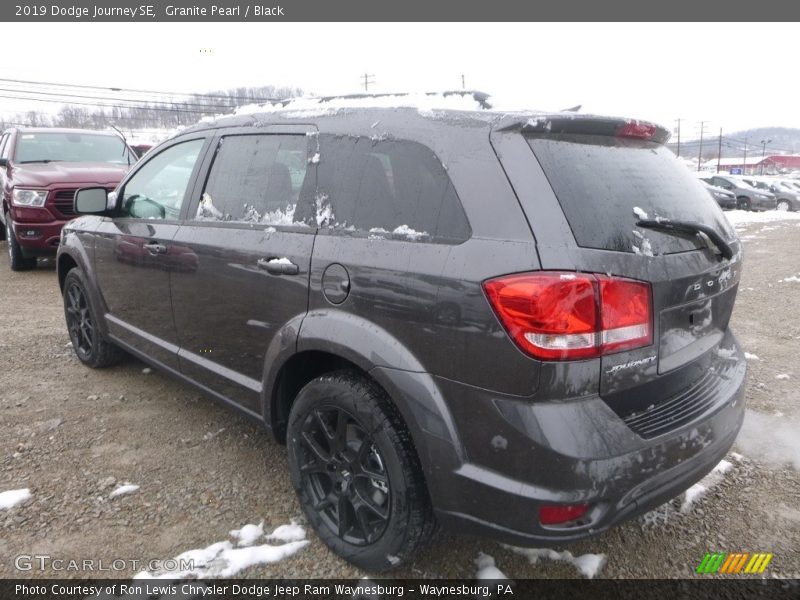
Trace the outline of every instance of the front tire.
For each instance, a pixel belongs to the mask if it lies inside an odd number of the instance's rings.
[[[291,478],[305,515],[320,537],[337,555],[365,570],[377,573],[398,566],[414,556],[419,548],[429,540],[435,523],[420,464],[409,435],[397,410],[380,387],[372,381],[351,371],[340,371],[311,380],[299,393],[290,411],[287,433],[288,459]]]
[[[737,207],[741,210],[751,211],[751,202],[749,198],[743,196],[738,198],[737,199]]]
[[[10,266],[13,271],[25,271],[35,269],[37,262],[36,257],[24,257],[21,249],[15,237],[11,223],[10,215],[6,213],[6,226],[5,228]]]
[[[122,358],[122,351],[104,337],[98,327],[97,312],[91,303],[83,273],[77,267],[70,270],[65,277],[63,294],[65,315],[68,330],[73,349],[81,362],[92,368],[102,368],[114,365]]]
[[[776,207],[776,210],[784,212],[787,212],[791,209],[790,204],[788,200],[779,200]]]

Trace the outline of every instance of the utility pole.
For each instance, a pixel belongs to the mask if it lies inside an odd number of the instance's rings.
[[[365,91],[368,91],[368,88],[369,84],[374,84],[374,74],[372,74],[364,73],[362,77]]]
[[[747,154],[747,137],[745,137],[744,140],[744,152],[742,169],[742,173],[747,176],[747,168],[746,164]]]
[[[722,134],[722,129],[721,127],[719,131],[718,146],[718,154],[717,169],[717,173],[721,172],[720,171],[721,156]]]
[[[462,85],[462,89],[466,89],[465,84],[465,75],[463,74],[461,75]]]
[[[761,140],[762,148],[762,155],[760,169],[760,175],[763,175],[764,165],[765,155],[766,145],[772,141],[773,140],[770,139],[766,140]]]
[[[677,148],[676,157],[680,157],[681,123],[682,119],[678,118],[677,120],[676,118],[677,126]]]
[[[703,139],[705,126],[707,122],[702,120],[700,123],[700,136],[699,143],[698,164],[697,171],[701,170]]]

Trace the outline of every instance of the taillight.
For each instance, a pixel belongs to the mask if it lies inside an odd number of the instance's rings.
[[[618,137],[623,137],[641,139],[647,140],[653,138],[657,130],[656,125],[650,123],[633,120],[627,123],[618,129],[616,135]]]
[[[650,285],[639,281],[602,275],[561,272],[542,272],[506,276],[484,282],[484,290],[494,310],[510,336],[522,350],[536,358],[547,360],[570,360],[600,356],[604,354],[646,346],[652,343],[652,306]]]
[[[574,505],[542,505],[539,509],[539,520],[542,525],[558,525],[577,520],[585,514],[590,508],[590,504],[576,504]]]

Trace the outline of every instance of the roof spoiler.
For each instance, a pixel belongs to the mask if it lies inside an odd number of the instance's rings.
[[[496,131],[518,131],[523,133],[558,134],[576,134],[595,135],[646,140],[663,144],[671,137],[667,128],[645,121],[619,118],[577,114],[573,112],[564,113],[544,114],[538,116],[518,115],[509,115],[503,118],[496,126]]]

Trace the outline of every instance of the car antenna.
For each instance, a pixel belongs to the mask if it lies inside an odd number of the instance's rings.
[[[108,125],[113,129],[119,134],[122,139],[124,144],[124,148],[123,152],[127,155],[128,166],[132,165],[131,164],[130,157],[130,152],[128,143],[126,137],[123,132],[113,124]]]

